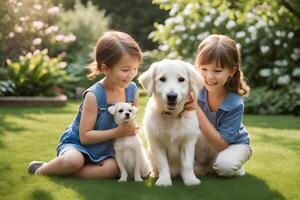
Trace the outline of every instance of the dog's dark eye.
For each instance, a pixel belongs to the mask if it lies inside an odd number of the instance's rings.
[[[123,111],[123,109],[121,109],[120,108],[119,113],[122,113]]]
[[[184,82],[186,80],[182,77],[179,77],[178,81],[180,82]]]
[[[162,82],[165,82],[166,80],[166,78],[165,77],[161,77],[159,80]]]
[[[132,110],[131,109],[128,110],[131,114]]]

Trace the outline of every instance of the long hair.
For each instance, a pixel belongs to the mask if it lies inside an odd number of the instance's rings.
[[[92,78],[96,77],[101,71],[101,65],[104,64],[108,67],[111,68],[119,61],[124,54],[128,54],[129,56],[137,58],[141,63],[142,57],[142,53],[140,48],[136,41],[132,37],[126,33],[117,31],[108,31],[103,34],[98,40],[94,49],[94,62],[87,67],[90,68],[91,73],[88,76]]]
[[[206,65],[214,63],[219,67],[232,69],[236,68],[237,69],[234,75],[229,78],[225,85],[225,87],[228,91],[236,93],[241,96],[246,96],[250,93],[250,88],[247,84],[245,80],[245,76],[241,70],[241,63],[240,54],[235,42],[227,36],[223,35],[219,35],[213,34],[204,39],[198,46],[198,51],[196,61],[196,66],[200,67],[202,65]]]

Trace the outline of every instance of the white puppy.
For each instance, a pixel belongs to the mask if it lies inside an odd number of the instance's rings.
[[[198,91],[203,87],[203,79],[191,64],[178,60],[171,60],[167,59],[153,63],[147,71],[140,75],[139,80],[142,85],[146,90],[150,98],[146,107],[144,119],[144,126],[149,144],[152,169],[159,177],[155,184],[159,186],[167,186],[172,185],[171,177],[181,174],[182,179],[186,185],[195,185],[200,184],[200,180],[195,175],[193,169],[195,148],[195,144],[200,134],[200,129],[195,111],[184,111],[184,105],[189,99],[191,91],[196,98],[198,95]]]
[[[138,133],[137,135],[133,136],[122,137],[115,140],[114,144],[115,154],[116,160],[120,170],[121,174],[119,181],[127,181],[128,176],[136,181],[143,181],[142,176],[144,177],[148,175],[150,171],[149,162],[146,156],[142,141]],[[113,106],[109,107],[108,110],[114,117],[116,124],[125,123],[130,123],[134,121],[135,115],[137,111],[137,108],[128,103],[118,103]]]

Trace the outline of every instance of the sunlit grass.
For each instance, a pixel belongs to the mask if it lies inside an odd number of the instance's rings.
[[[209,175],[201,178],[202,182],[200,186],[190,187],[185,187],[180,178],[175,179],[172,187],[164,188],[154,186],[154,180],[148,179],[141,183],[120,183],[116,180],[94,180],[59,177],[49,177],[31,176],[27,174],[26,169],[29,162],[33,160],[41,160],[48,161],[54,157],[59,138],[62,132],[75,116],[80,101],[72,101],[62,108],[0,108],[0,191],[1,199],[37,199],[41,200],[72,199],[156,199],[206,199],[210,200],[223,199],[249,200],[258,199],[300,199],[299,185],[300,181],[300,118],[285,116],[261,116],[249,115],[245,116],[245,124],[251,136],[253,155],[251,159],[245,166],[248,174],[244,177],[227,179]],[[138,119],[139,124],[142,125],[142,117],[147,99],[144,95],[140,100]]]

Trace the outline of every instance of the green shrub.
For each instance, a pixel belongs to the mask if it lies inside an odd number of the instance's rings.
[[[68,53],[68,58],[71,63],[75,62],[80,64],[84,64],[90,60],[87,59],[91,59],[89,55],[93,50],[94,45],[103,32],[107,31],[109,29],[110,19],[107,17],[105,17],[105,11],[100,10],[89,1],[86,6],[82,4],[79,0],[76,0],[74,7],[74,9],[65,11],[60,13],[59,27],[61,28],[61,32],[65,35],[71,34],[75,34],[76,40],[64,50]]]
[[[287,114],[300,115],[300,89],[299,85],[293,83],[287,88],[283,88],[275,90],[271,90],[266,87],[262,87],[255,89],[251,90],[251,95],[245,99],[245,112],[253,114]]]
[[[89,1],[85,6],[78,0],[75,3],[74,8],[60,13],[59,20],[59,27],[61,27],[61,32],[65,35],[72,33],[76,37],[76,41],[75,41],[70,45],[63,50],[67,53],[66,60],[69,63],[65,69],[68,76],[68,83],[63,85],[63,89],[66,95],[72,98],[76,97],[75,96],[77,86],[86,88],[90,86],[94,81],[87,78],[89,71],[86,67],[92,60],[91,54],[98,38],[106,31],[109,29],[110,19],[109,17],[105,17],[105,11],[99,9]]]
[[[11,92],[6,93],[6,95],[21,96],[54,96],[60,93],[60,89],[63,83],[67,82],[67,78],[66,73],[63,69],[67,63],[61,62],[61,57],[53,58],[49,58],[47,54],[47,50],[41,51],[37,50],[32,53],[28,53],[26,56],[20,56],[18,61],[13,62],[8,59],[6,68],[8,80],[13,81],[14,85],[13,93]]]
[[[157,44],[148,39],[148,35],[154,30],[153,26],[154,22],[162,23],[166,19],[167,15],[167,11],[159,9],[157,5],[152,4],[152,0],[128,0],[124,1],[116,0],[92,0],[93,3],[99,7],[106,10],[106,15],[111,17],[111,27],[114,29],[124,31],[128,33],[134,37],[137,41],[143,50],[151,50],[157,48]],[[83,3],[87,2],[87,0],[82,0]],[[63,1],[69,1],[65,0]]]
[[[13,94],[14,92],[15,84],[10,80],[0,80],[0,96],[4,96],[9,94]]]

